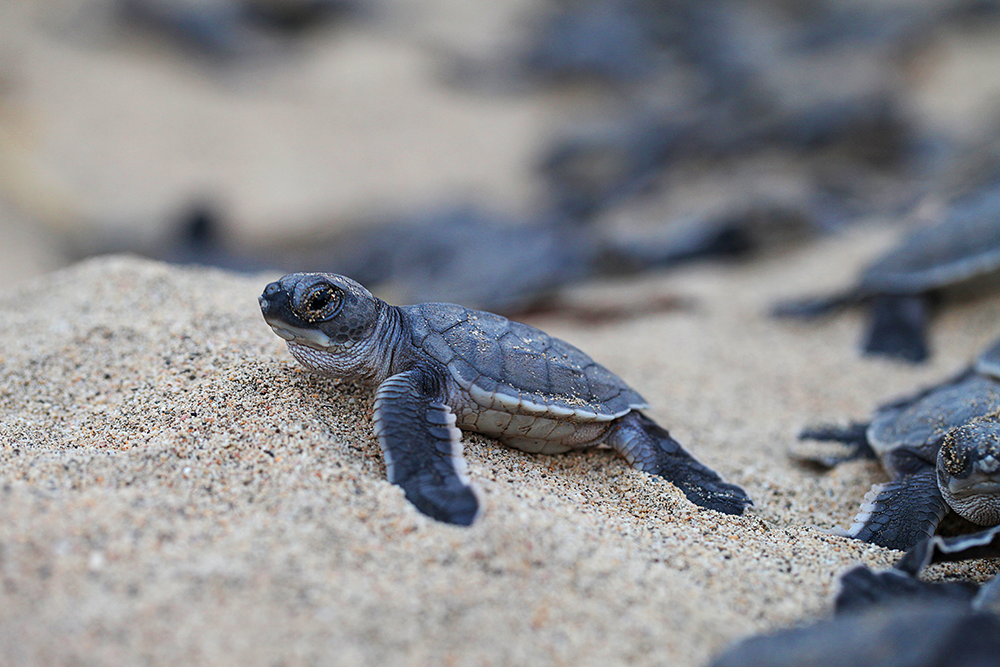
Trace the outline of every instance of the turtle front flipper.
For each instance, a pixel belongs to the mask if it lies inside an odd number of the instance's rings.
[[[874,485],[866,495],[860,510],[847,534],[851,537],[885,547],[901,550],[907,550],[933,533],[947,511],[947,507],[938,487],[935,469],[928,469],[887,483]]]
[[[465,464],[461,451],[461,432],[455,425],[455,416],[449,407],[435,398],[427,389],[437,383],[424,372],[418,369],[391,376],[380,385],[375,395],[374,414],[375,431],[384,454],[389,481],[402,487],[406,497],[418,510],[436,520],[459,525],[471,525],[478,514],[480,504],[465,475]]]
[[[698,461],[670,436],[668,432],[640,412],[634,410],[618,420],[607,434],[606,442],[624,457],[634,468],[662,477],[679,488],[691,502],[702,507],[733,515],[742,515],[745,509],[753,503],[744,490],[737,486],[723,481],[717,473]]]
[[[818,455],[807,455],[792,453],[791,458],[800,465],[821,472],[826,472],[843,463],[859,459],[878,459],[877,455],[868,440],[867,433],[870,423],[864,423],[852,422],[849,426],[829,425],[820,425],[803,429],[797,437],[801,440],[810,440],[822,442],[838,442],[846,446],[845,450],[838,454]]]
[[[870,322],[864,349],[865,354],[885,356],[915,363],[923,362],[928,358],[929,354],[926,338],[928,319],[928,309],[927,298],[920,296],[880,296],[872,302],[870,313]]]

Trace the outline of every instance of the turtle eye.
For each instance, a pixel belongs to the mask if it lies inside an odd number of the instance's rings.
[[[331,318],[338,312],[342,302],[342,291],[328,284],[319,284],[314,286],[303,296],[297,309],[300,316],[307,321],[314,322]]]

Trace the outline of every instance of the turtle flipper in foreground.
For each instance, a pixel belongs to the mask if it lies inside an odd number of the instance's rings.
[[[986,558],[1000,557],[1000,525],[975,533],[949,537],[936,535],[923,539],[905,553],[890,570],[873,572],[861,564],[843,574],[840,579],[840,591],[835,599],[836,614],[861,612],[880,606],[884,607],[910,604],[954,604],[975,610],[1000,613],[1000,576],[981,586],[966,580],[940,582],[924,581],[919,578],[922,571],[932,564]]]
[[[909,397],[878,408],[863,434],[864,442],[859,441],[858,427],[843,429],[811,429],[802,433],[804,438],[841,440],[855,447],[870,446],[892,478],[890,482],[873,486],[847,534],[858,539],[896,549],[907,549],[934,532],[944,516],[951,511],[978,525],[989,526],[1000,524],[1000,342],[981,355],[973,367],[953,378]]]
[[[262,314],[275,333],[287,341],[291,354],[307,368],[325,375],[366,382],[376,386],[375,429],[385,456],[389,480],[403,488],[407,498],[421,511],[436,519],[465,526],[473,522],[479,511],[478,500],[467,479],[461,452],[461,429],[484,433],[522,451],[555,454],[605,443],[623,455],[634,467],[674,482],[694,504],[726,513],[740,515],[752,502],[740,487],[727,483],[683,449],[668,433],[639,411],[648,406],[638,393],[578,349],[535,328],[496,315],[451,304],[421,304],[405,307],[389,306],[352,280],[335,274],[294,273],[268,285],[260,298]]]
[[[455,415],[448,406],[435,399],[434,392],[427,391],[435,382],[418,369],[393,375],[380,385],[376,394],[374,413],[375,432],[383,448],[389,481],[402,487],[407,498],[423,513],[436,519],[461,525],[470,525],[478,513],[478,501],[465,476],[460,442],[461,434],[455,425]]]

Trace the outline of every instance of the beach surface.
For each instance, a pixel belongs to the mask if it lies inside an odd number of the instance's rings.
[[[387,665],[508,666],[703,665],[742,637],[828,617],[839,575],[858,563],[885,569],[902,554],[829,534],[850,525],[868,488],[887,479],[874,461],[852,461],[825,475],[802,469],[790,457],[805,426],[867,419],[874,406],[955,374],[1000,334],[1000,296],[954,304],[934,316],[931,363],[917,367],[859,356],[864,314],[854,310],[805,324],[773,320],[766,313],[778,300],[837,289],[894,240],[901,226],[862,224],[802,246],[736,263],[706,263],[632,279],[594,281],[567,291],[568,303],[627,307],[638,315],[588,324],[552,312],[527,321],[589,353],[646,397],[650,415],[703,462],[746,490],[756,505],[742,518],[698,509],[670,484],[634,470],[607,448],[550,457],[526,454],[469,433],[464,440],[471,481],[482,493],[484,513],[471,528],[442,525],[419,514],[389,482],[373,430],[371,389],[307,374],[262,320],[256,298],[275,274],[242,275],[115,254],[69,263],[71,256],[165,239],[191,202],[205,196],[222,208],[226,232],[249,248],[380,214],[417,211],[462,199],[505,211],[529,210],[539,193],[534,167],[547,138],[568,119],[575,99],[550,93],[480,96],[440,86],[441,48],[488,55],[507,45],[527,0],[474,4],[445,0],[402,3],[379,20],[322,33],[275,63],[226,69],[198,63],[169,39],[108,28],[102,17],[111,0],[40,0],[0,3],[0,535],[0,667],[38,665]],[[974,43],[980,68],[960,67],[951,41],[936,44],[936,68],[916,105],[935,124],[972,125],[996,104],[995,36]],[[987,580],[999,571],[994,561],[930,567],[927,578]],[[704,205],[704,190],[681,185],[650,206],[652,224],[671,217],[682,199]],[[721,172],[715,186],[739,197],[743,188]]]
[[[524,454],[473,434],[464,438],[471,479],[484,497],[485,513],[470,529],[443,525],[421,516],[385,478],[384,464],[371,427],[372,394],[362,387],[312,376],[298,367],[260,317],[255,298],[272,275],[240,276],[209,269],[176,267],[127,256],[93,259],[5,290],[0,304],[0,664],[431,664],[700,665],[741,637],[828,616],[838,574],[858,563],[885,568],[901,554],[823,532],[849,525],[867,486],[886,479],[875,462],[851,462],[824,476],[800,469],[788,459],[800,428],[820,421],[864,419],[873,405],[955,372],[996,334],[1000,299],[952,307],[936,319],[933,363],[919,369],[860,357],[856,347],[861,321],[855,313],[803,326],[764,317],[772,300],[843,279],[891,236],[877,230],[858,230],[782,258],[732,266],[702,266],[634,281],[588,284],[574,295],[596,301],[678,295],[686,308],[590,327],[547,316],[531,322],[575,344],[626,379],[650,400],[650,414],[707,464],[747,490],[757,504],[747,516],[733,517],[694,507],[673,486],[630,468],[608,449],[550,456]],[[997,573],[995,563],[979,562],[931,568],[931,578],[965,575],[981,581]]]

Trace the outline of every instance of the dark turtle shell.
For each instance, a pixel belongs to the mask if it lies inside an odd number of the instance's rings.
[[[868,440],[879,457],[902,445],[918,452],[928,461],[934,461],[944,435],[953,428],[967,423],[976,418],[1000,410],[1000,340],[980,355],[972,368],[959,377],[931,388],[910,398],[879,408],[868,429]]]
[[[862,291],[873,294],[918,294],[932,290],[956,286],[975,280],[986,279],[1000,273],[1000,193],[992,191],[953,206],[947,218],[941,222],[913,230],[894,248],[870,265],[861,276]]]
[[[878,411],[868,430],[868,438],[873,448],[880,456],[897,447],[905,446],[920,453],[925,460],[933,462],[944,437],[951,429],[965,424],[978,417],[1000,410],[1000,382],[992,378],[971,374],[955,382],[940,386],[909,403],[883,408]]]
[[[511,321],[504,317],[451,304],[425,303],[402,308],[410,327],[414,346],[445,366],[461,387],[467,391],[475,402],[484,407],[513,413],[542,414],[557,418],[572,418],[578,421],[609,421],[636,409],[648,407],[646,401],[622,380],[575,347],[528,325]]]

